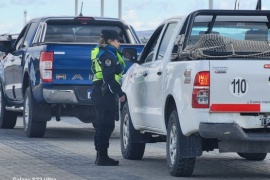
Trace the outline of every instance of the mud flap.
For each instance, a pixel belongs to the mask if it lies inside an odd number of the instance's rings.
[[[49,105],[44,103],[45,104],[40,104],[36,105],[35,109],[34,107],[34,112],[38,112],[36,113],[35,114],[35,120],[38,121],[50,121],[52,116],[52,112],[50,107]]]
[[[180,149],[180,156],[184,158],[193,157],[197,157],[202,155],[202,140],[200,136],[196,135],[191,135],[187,137],[187,136],[182,135],[179,137],[180,139],[181,144]]]

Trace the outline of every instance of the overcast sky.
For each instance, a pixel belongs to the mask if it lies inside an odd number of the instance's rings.
[[[152,30],[156,28],[160,22],[169,17],[179,15],[185,15],[192,11],[199,9],[208,9],[209,5],[209,0],[122,0],[122,19],[134,26],[136,30]],[[0,34],[7,33],[18,33],[24,27],[24,11],[27,10],[27,21],[33,18],[43,16],[51,16],[66,15],[71,16],[75,15],[75,0],[0,0]],[[83,2],[83,16],[101,16],[100,4],[101,0],[78,0],[79,7],[77,11],[80,11],[81,2]],[[104,0],[105,7],[104,12],[104,16],[109,17],[118,17],[118,0]],[[235,0],[213,0],[214,8],[219,9],[234,9]],[[254,9],[258,0],[237,0],[240,2],[239,9]],[[262,8],[270,10],[270,0],[262,0]]]

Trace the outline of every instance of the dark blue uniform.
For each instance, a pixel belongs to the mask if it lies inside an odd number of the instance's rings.
[[[95,138],[95,145],[96,151],[107,151],[109,144],[109,140],[112,133],[115,127],[115,113],[117,113],[116,102],[116,94],[119,98],[124,95],[123,91],[121,90],[121,86],[115,79],[115,74],[120,74],[123,70],[119,62],[116,54],[117,50],[114,46],[108,45],[104,47],[100,47],[100,50],[98,56],[102,68],[103,80],[93,81],[93,89],[91,93],[91,98],[96,107],[97,115],[97,119]]]

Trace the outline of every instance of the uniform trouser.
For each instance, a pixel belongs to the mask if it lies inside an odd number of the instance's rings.
[[[115,99],[116,95],[110,92],[109,90],[103,95],[101,90],[101,86],[97,85],[93,85],[93,89],[91,95],[92,102],[95,104],[96,112],[96,129],[94,142],[96,151],[104,151],[108,149],[109,145],[109,140],[112,133],[115,127],[115,117],[116,103]]]

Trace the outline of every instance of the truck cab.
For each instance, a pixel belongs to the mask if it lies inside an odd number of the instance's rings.
[[[127,159],[142,159],[146,143],[166,141],[167,164],[170,174],[174,176],[191,176],[194,170],[196,157],[201,156],[203,151],[217,150],[221,153],[226,152],[235,152],[244,159],[262,161],[270,150],[269,126],[270,122],[269,114],[270,110],[268,93],[270,89],[269,82],[269,53],[270,49],[268,44],[269,36],[269,11],[236,10],[198,10],[185,17],[176,17],[170,18],[161,23],[148,41],[141,54],[139,63],[132,65],[126,74],[122,87],[127,96],[127,101],[121,105],[121,148],[123,157]],[[135,155],[134,151],[141,152]]]

